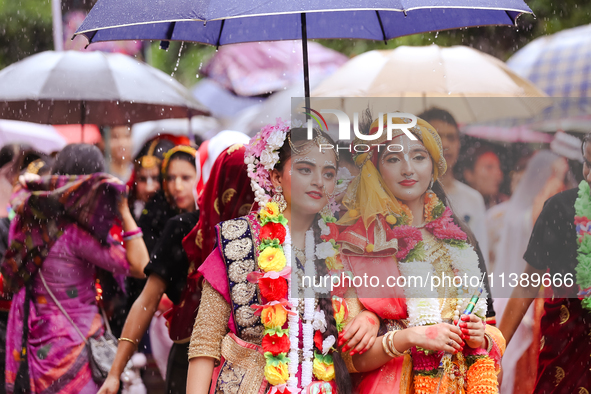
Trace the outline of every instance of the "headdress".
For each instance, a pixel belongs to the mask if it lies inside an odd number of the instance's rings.
[[[251,185],[255,195],[255,201],[262,205],[269,201],[272,187],[270,173],[279,161],[279,151],[285,141],[287,134],[290,129],[290,121],[281,121],[281,118],[277,118],[275,125],[270,124],[263,127],[259,133],[252,137],[246,148],[245,155],[245,162],[247,165],[247,173],[251,180]]]
[[[167,176],[169,163],[171,158],[175,153],[182,152],[187,154],[194,158],[196,157],[197,150],[192,147],[185,145],[178,145],[168,151],[164,156],[162,163],[161,171],[162,175],[162,186],[167,200],[171,205],[171,199],[169,195],[168,189],[168,185]]]
[[[378,146],[388,143],[385,131],[377,140],[372,141],[372,149],[356,156],[355,161],[357,165],[361,167],[361,173],[353,180],[342,203],[350,210],[341,219],[339,223],[345,225],[350,225],[354,223],[361,217],[367,229],[377,215],[381,214],[385,216],[392,214],[398,217],[403,214],[403,206],[394,196],[385,183],[377,168],[379,155]],[[427,122],[417,117],[417,125],[407,129],[421,141],[429,153],[433,163],[433,180],[444,174],[447,168],[443,153],[441,139],[435,129]],[[375,133],[379,126],[387,124],[387,114],[381,119],[375,119],[370,128],[370,133]],[[393,123],[401,124],[412,122],[407,118],[393,118]],[[392,133],[392,139],[405,133],[401,130],[394,129]],[[363,140],[356,138],[353,145],[366,144]]]
[[[154,152],[159,142],[159,139],[154,139],[150,144],[148,151],[146,155],[139,157],[134,162],[142,168],[152,168],[160,165],[161,159],[154,155]]]

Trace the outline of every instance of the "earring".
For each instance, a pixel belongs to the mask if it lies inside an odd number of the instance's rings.
[[[274,194],[272,200],[277,204],[280,211],[281,212],[285,211],[287,207],[287,203],[282,193],[283,191],[281,186],[278,186],[278,187],[274,189]]]
[[[434,180],[432,179],[429,186],[429,190],[431,190],[434,184]]]

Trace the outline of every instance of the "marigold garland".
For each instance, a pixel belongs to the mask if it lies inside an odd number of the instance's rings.
[[[415,394],[435,394],[440,381],[439,393],[457,393],[464,392],[468,394],[498,393],[498,386],[494,361],[487,355],[481,355],[472,365],[468,364],[462,353],[458,353],[445,368],[446,373],[441,377],[438,369],[443,353],[412,348]],[[425,229],[438,239],[444,242],[454,262],[454,269],[458,275],[465,273],[479,276],[480,271],[471,259],[475,254],[467,242],[467,236],[453,220],[451,209],[443,204],[433,192],[427,192],[424,203],[424,213],[426,221]],[[396,255],[402,275],[415,275],[424,276],[433,267],[426,261],[422,234],[416,227],[411,226],[413,216],[407,213],[407,207],[403,204],[402,214],[394,221],[393,234],[398,240],[398,250]],[[441,314],[437,294],[426,294],[424,289],[407,288],[405,292],[409,314],[410,326],[441,323]],[[475,310],[478,315],[482,315],[485,300],[483,296]],[[458,305],[462,305],[462,300],[458,299]],[[591,213],[591,201],[589,205]]]
[[[591,310],[591,216],[591,188],[584,179],[579,185],[578,196],[574,204],[575,212],[575,217],[574,222],[576,226],[577,237],[578,253],[577,257],[578,263],[575,269],[576,273],[576,282],[580,290],[578,294],[584,309]]]

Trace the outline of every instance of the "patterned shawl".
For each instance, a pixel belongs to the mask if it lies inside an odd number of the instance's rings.
[[[12,200],[13,208],[17,214],[12,225],[12,239],[1,266],[5,289],[15,292],[26,283],[41,266],[49,251],[58,238],[62,235],[65,227],[70,224],[75,223],[95,237],[101,244],[106,244],[109,231],[118,215],[117,202],[120,195],[125,193],[126,186],[113,181],[112,177],[102,172],[83,176],[45,176],[38,180],[27,182],[26,187],[17,193]]]

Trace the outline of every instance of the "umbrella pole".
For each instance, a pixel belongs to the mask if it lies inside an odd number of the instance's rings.
[[[86,116],[85,111],[85,101],[81,101],[81,143],[84,143],[84,134],[85,116]]]
[[[306,13],[301,13],[301,22],[302,44],[303,62],[304,82],[305,104],[307,108],[310,108],[310,97],[309,74],[308,56],[307,35]],[[306,115],[306,120],[310,116]]]

